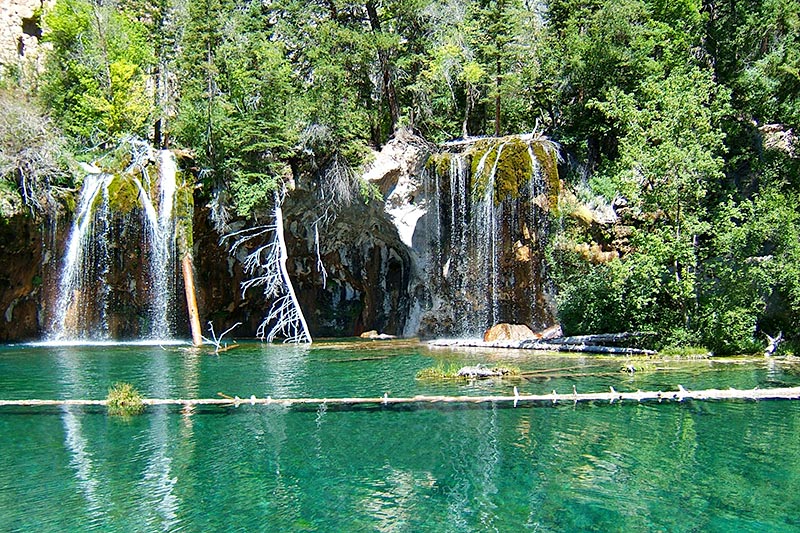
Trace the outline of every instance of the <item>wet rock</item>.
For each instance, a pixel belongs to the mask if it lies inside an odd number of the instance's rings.
[[[544,340],[550,340],[559,338],[563,337],[563,332],[559,323],[555,325],[547,328],[535,334],[539,339]]]
[[[484,342],[505,341],[512,341],[534,339],[538,338],[534,332],[526,325],[501,323],[493,326],[484,333]]]
[[[379,333],[379,332],[375,330],[371,330],[361,334],[360,338],[375,340],[386,340],[395,339],[396,336],[383,333]]]

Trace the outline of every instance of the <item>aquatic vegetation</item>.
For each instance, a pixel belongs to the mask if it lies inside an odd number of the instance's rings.
[[[114,416],[128,416],[141,414],[144,410],[144,406],[141,394],[130,383],[122,382],[116,382],[109,390],[107,398],[107,404],[108,414]]]
[[[419,371],[415,377],[419,380],[427,380],[431,381],[446,380],[466,380],[478,378],[495,377],[513,377],[521,375],[521,371],[518,367],[510,366],[487,367],[483,365],[467,366],[453,363],[446,365],[440,363],[435,366],[426,368]]]

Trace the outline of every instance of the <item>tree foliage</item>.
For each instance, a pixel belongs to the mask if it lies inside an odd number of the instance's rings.
[[[109,4],[102,5],[86,0],[60,0],[45,15],[46,39],[53,45],[42,95],[64,131],[82,143],[95,145],[109,142],[129,133],[144,134],[154,109],[146,87],[146,71],[154,59],[152,45],[147,39],[143,25],[132,19],[127,12]]]
[[[59,0],[45,14],[45,37],[52,45],[42,96],[57,124],[83,149],[132,133],[164,139],[194,152],[205,185],[239,215],[259,217],[271,212],[273,193],[292,177],[311,173],[322,191],[331,175],[354,189],[358,180],[345,179],[362,163],[369,147],[378,148],[400,128],[410,128],[435,142],[457,137],[543,131],[561,144],[568,156],[560,174],[586,197],[616,202],[629,229],[620,259],[599,265],[586,264],[566,248],[554,251],[553,276],[560,291],[560,312],[566,328],[582,332],[646,329],[660,332],[663,343],[703,342],[721,353],[751,349],[762,335],[783,330],[788,337],[800,339],[795,310],[800,309],[800,277],[796,273],[800,157],[793,132],[800,128],[800,9],[798,0],[324,0],[275,0],[268,2],[221,0]],[[608,248],[614,238],[567,226],[558,242],[599,239]]]

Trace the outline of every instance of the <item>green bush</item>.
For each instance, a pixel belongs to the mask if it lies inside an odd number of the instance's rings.
[[[130,383],[118,382],[113,385],[109,390],[107,398],[107,407],[109,415],[120,416],[128,416],[141,414],[144,410],[144,406],[141,395]]]

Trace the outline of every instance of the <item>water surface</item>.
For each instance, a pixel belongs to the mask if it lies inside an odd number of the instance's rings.
[[[128,419],[107,416],[102,408],[0,408],[0,530],[5,531],[772,531],[800,531],[800,404],[791,401],[590,404],[511,409],[489,405],[339,409],[244,405],[198,409],[188,413],[174,408],[149,408],[144,415]],[[319,343],[307,348],[247,344],[217,356],[172,346],[8,346],[0,349],[0,396],[4,399],[47,398],[103,398],[115,381],[130,381],[148,397],[217,397],[217,392],[244,397],[325,397],[433,394],[508,394],[515,385],[524,393],[618,390],[724,387],[770,387],[800,384],[799,367],[781,361],[659,363],[657,371],[629,375],[619,372],[620,360],[598,358],[546,356],[515,352],[429,350],[415,343]],[[470,363],[511,364],[540,375],[520,382],[426,383],[414,379],[417,370],[440,363]]]

